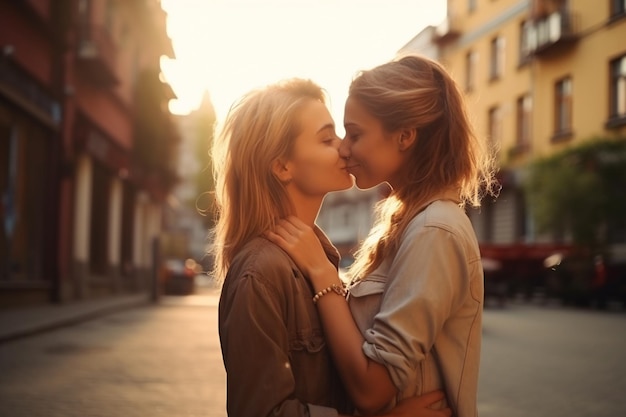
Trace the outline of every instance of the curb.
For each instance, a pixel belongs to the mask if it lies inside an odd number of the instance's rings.
[[[119,297],[103,300],[91,300],[78,303],[73,303],[61,305],[49,305],[14,311],[0,312],[0,343],[7,342],[91,320],[100,316],[118,312],[143,305],[151,305],[150,297],[142,293],[141,295]]]

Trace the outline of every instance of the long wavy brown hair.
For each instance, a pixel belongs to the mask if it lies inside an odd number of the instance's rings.
[[[349,96],[365,107],[370,114],[379,119],[387,133],[406,128],[415,128],[417,132],[417,141],[411,149],[410,159],[406,168],[408,181],[400,188],[395,190],[378,204],[375,211],[376,219],[372,230],[355,255],[355,261],[349,272],[353,279],[360,279],[377,268],[387,256],[392,256],[397,250],[403,233],[412,219],[424,208],[424,204],[441,192],[452,189],[458,190],[461,204],[478,207],[483,196],[488,193],[496,195],[499,190],[494,178],[495,168],[493,150],[488,148],[487,143],[476,136],[467,114],[463,97],[456,83],[439,63],[422,56],[409,55],[360,73],[352,82],[349,91]]]
[[[326,96],[324,90],[310,80],[290,79],[252,91],[244,96],[232,106],[214,142],[212,150],[213,172],[216,186],[215,193],[217,221],[212,233],[212,251],[214,258],[214,278],[222,282],[236,253],[251,239],[274,226],[277,219],[295,214],[284,185],[272,172],[271,166],[276,159],[290,157],[295,139],[302,132],[298,122],[301,108],[312,99],[326,104]]]

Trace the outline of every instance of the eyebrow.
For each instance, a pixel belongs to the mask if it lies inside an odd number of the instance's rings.
[[[334,130],[335,128],[334,124],[332,123],[328,123],[319,129],[316,133],[318,134],[325,130],[329,129]]]

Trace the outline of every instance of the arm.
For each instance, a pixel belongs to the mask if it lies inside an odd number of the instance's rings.
[[[372,412],[387,404],[397,392],[403,390],[418,364],[432,347],[436,337],[450,313],[461,302],[463,289],[458,286],[455,279],[463,274],[457,269],[462,266],[463,253],[457,253],[451,258],[450,253],[462,251],[458,243],[451,234],[438,228],[432,228],[418,238],[409,234],[403,242],[391,267],[388,285],[380,312],[377,316],[373,328],[366,332],[366,341],[357,328],[347,305],[343,299],[332,294],[321,297],[317,304],[332,352],[349,393],[358,408],[365,412]],[[312,281],[316,292],[338,281],[337,272],[318,250],[319,245],[308,227],[294,218],[281,223],[279,229],[268,237],[285,249]]]
[[[365,354],[374,360],[385,364],[396,387],[402,391],[410,384],[420,363],[432,349],[449,319],[455,315],[469,293],[469,284],[466,257],[462,244],[456,235],[440,227],[409,227],[388,270],[388,281],[379,311],[376,315],[372,326],[365,334],[366,342],[363,347]]]
[[[349,394],[358,409],[365,414],[371,414],[381,409],[391,402],[397,393],[397,390],[386,367],[366,356],[362,350],[364,339],[353,319],[347,301],[342,297],[329,294],[320,298],[317,303],[318,309],[329,345],[336,364]],[[312,274],[311,279],[317,291],[339,281],[337,271],[332,268],[325,270],[321,268],[317,272]]]
[[[371,413],[381,409],[393,399],[397,392],[389,374],[384,366],[370,359],[363,354],[362,348],[364,339],[353,320],[346,299],[332,293],[319,298],[317,305],[330,349],[351,399],[362,412]],[[336,268],[328,260],[317,237],[311,228],[305,225],[296,218],[290,218],[289,221],[281,221],[276,233],[268,232],[266,237],[287,251],[301,269],[310,279],[316,293],[334,284],[341,283]]]

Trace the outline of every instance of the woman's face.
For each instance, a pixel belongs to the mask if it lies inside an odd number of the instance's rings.
[[[344,122],[346,135],[340,146],[340,155],[347,159],[348,171],[355,176],[357,187],[361,189],[371,188],[386,181],[395,189],[402,181],[400,173],[406,157],[399,149],[398,135],[386,132],[380,120],[371,115],[356,99],[349,97],[345,103]]]
[[[287,163],[291,172],[291,184],[299,190],[303,195],[323,196],[329,192],[343,190],[352,187],[354,181],[346,168],[346,161],[339,156],[339,146],[342,140],[336,135],[334,122],[326,106],[320,102],[312,100],[300,111],[300,122],[301,132],[295,141],[292,154]]]

